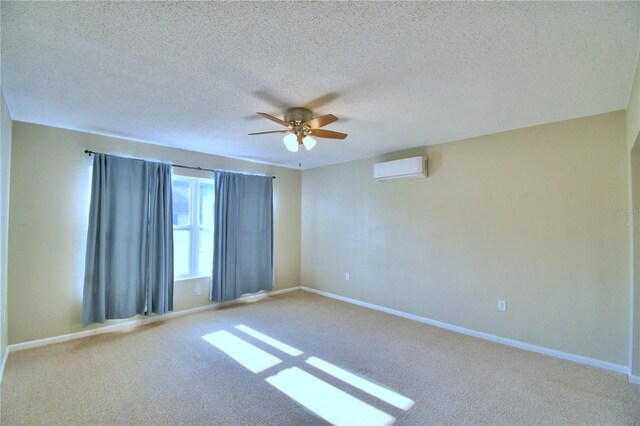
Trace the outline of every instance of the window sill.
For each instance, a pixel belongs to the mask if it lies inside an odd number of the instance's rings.
[[[174,278],[174,283],[178,283],[178,282],[194,280],[199,279],[209,279],[212,277],[207,275],[202,275],[200,276],[190,276],[186,277]]]

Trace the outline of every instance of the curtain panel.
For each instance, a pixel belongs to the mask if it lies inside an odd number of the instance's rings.
[[[226,172],[215,172],[215,212],[213,274],[210,294],[213,301],[226,301],[235,299],[244,294],[257,292],[261,290],[271,290],[273,286],[273,181],[271,177],[250,175]]]
[[[95,153],[93,163],[92,182],[86,257],[83,302],[83,326],[109,319],[129,318],[138,314],[163,314],[173,309],[173,245],[171,164],[130,159]]]

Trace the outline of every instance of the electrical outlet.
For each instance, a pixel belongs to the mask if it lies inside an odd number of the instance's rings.
[[[506,311],[506,301],[504,300],[498,300],[498,310],[502,311]]]
[[[345,280],[348,281],[350,280],[350,273],[346,272],[345,275]]]
[[[195,294],[198,296],[200,296],[202,292],[201,285],[202,284],[197,284],[195,287]]]

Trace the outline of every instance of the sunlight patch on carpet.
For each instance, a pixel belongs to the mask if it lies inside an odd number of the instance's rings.
[[[406,411],[412,407],[416,402],[402,395],[384,387],[376,384],[327,362],[315,357],[310,357],[306,362],[311,365],[338,379],[396,407]]]
[[[259,373],[282,362],[280,359],[250,344],[228,332],[224,330],[202,336],[202,338],[234,359],[239,363],[254,373]]]
[[[292,356],[297,356],[303,354],[303,352],[266,335],[259,332],[247,326],[243,325],[236,325],[235,328],[265,343],[275,348]]]
[[[361,400],[344,390],[338,388],[295,365],[309,365],[349,385],[356,393],[362,391],[394,407],[406,411],[413,407],[415,402],[393,390],[373,382],[328,362],[313,356],[306,359],[295,358],[304,352],[240,323],[235,329],[291,356],[284,361],[257,347],[236,335],[224,330],[202,336],[202,338],[254,373],[260,373],[281,363],[279,373],[270,372],[265,380],[280,391],[292,399],[328,422],[337,425],[392,425],[396,420],[393,416]]]
[[[395,423],[395,418],[384,412],[375,408],[339,389],[296,367],[292,367],[284,370],[273,376],[267,378],[266,381],[294,400],[301,404],[327,421],[336,425],[389,425]]]

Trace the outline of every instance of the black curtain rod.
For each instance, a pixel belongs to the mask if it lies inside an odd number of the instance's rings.
[[[172,164],[172,167],[175,167],[188,169],[212,172],[221,171],[223,170],[210,169],[206,168],[202,168],[198,166],[189,166],[176,164]],[[87,149],[83,151],[90,156],[97,153],[97,152],[92,151]],[[135,158],[133,158],[135,160],[144,161],[146,161],[141,159]],[[276,176],[271,176],[272,180],[276,178]]]

